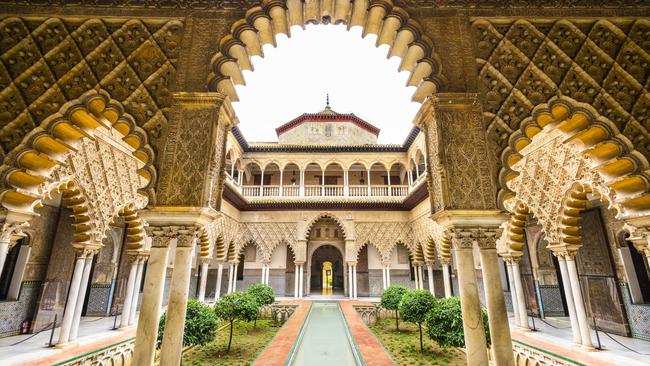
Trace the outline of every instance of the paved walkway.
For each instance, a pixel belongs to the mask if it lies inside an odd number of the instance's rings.
[[[564,357],[590,366],[611,365],[639,366],[650,364],[650,342],[632,338],[612,335],[613,338],[638,352],[646,355],[638,354],[626,349],[601,332],[599,337],[604,350],[587,350],[572,343],[572,333],[568,318],[546,318],[545,323],[539,319],[535,318],[535,325],[538,331],[520,331],[511,316],[510,323],[512,338],[517,341],[540,348]],[[592,342],[596,347],[597,343],[595,331],[592,330]]]
[[[298,304],[298,307],[257,359],[254,365],[259,366],[267,366],[284,365],[299,334],[302,326],[309,312],[312,302],[307,300],[301,301],[281,301],[285,304]]]
[[[81,321],[77,341],[62,349],[54,347],[47,347],[51,332],[47,330],[29,338],[33,335],[22,335],[0,338],[0,358],[2,366],[34,365],[51,365],[103,347],[135,336],[135,325],[124,331],[111,330],[114,322],[114,317],[107,318],[85,317]],[[60,328],[55,328],[53,343],[57,341]]]
[[[347,322],[350,330],[366,366],[385,366],[394,365],[393,361],[387,352],[379,342],[375,336],[365,324],[353,306],[354,304],[365,305],[369,305],[369,303],[364,301],[341,301],[340,305]]]

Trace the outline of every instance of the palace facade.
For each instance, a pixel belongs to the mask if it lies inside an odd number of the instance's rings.
[[[117,327],[138,326],[129,353],[131,365],[152,365],[160,311],[165,305],[169,315],[161,355],[162,364],[179,364],[187,297],[208,301],[259,282],[271,285],[279,296],[299,299],[318,296],[375,297],[391,283],[429,290],[438,297],[461,296],[468,365],[487,365],[486,341],[482,326],[473,325],[484,305],[490,317],[492,360],[496,365],[545,361],[533,349],[513,344],[506,311],[513,312],[518,329],[530,329],[530,317],[567,317],[572,331],[569,343],[592,349],[592,327],[622,336],[650,340],[650,132],[650,5],[643,1],[420,1],[406,0],[132,1],[0,1],[0,200],[3,224],[0,239],[0,336],[43,330],[55,323],[60,347],[76,341],[81,317],[120,315]],[[275,45],[275,36],[309,23],[357,25],[401,59],[399,70],[409,72],[408,85],[416,87],[412,98],[423,105],[414,120],[395,121],[411,131],[402,145],[377,145],[378,128],[356,115],[338,113],[328,104],[322,112],[304,114],[277,127],[278,143],[250,143],[241,133],[231,103],[238,100],[234,85],[245,84],[242,70],[252,70],[251,56],[263,56],[262,45]],[[322,278],[325,261],[332,265],[331,285]]]

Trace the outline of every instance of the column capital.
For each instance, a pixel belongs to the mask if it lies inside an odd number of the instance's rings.
[[[455,249],[472,249],[474,241],[478,238],[478,229],[456,228],[451,229],[452,237],[452,244]]]
[[[555,247],[549,246],[548,248],[550,249],[553,255],[560,259],[570,260],[574,260],[580,246],[576,247],[578,248],[566,246]]]
[[[5,222],[2,227],[0,234],[0,244],[7,244],[12,247],[22,238],[26,235],[23,230],[25,227],[29,226],[29,222]]]
[[[148,226],[144,228],[147,235],[152,238],[152,247],[157,248],[161,248],[168,247],[171,239],[175,237],[175,234],[171,228],[167,226]]]
[[[506,252],[508,253],[503,253],[499,254],[506,263],[510,264],[514,264],[519,262],[523,255],[523,253],[519,252]]]
[[[209,265],[211,262],[211,258],[207,257],[203,257],[199,258],[199,264],[204,265],[202,264],[206,264]]]
[[[98,253],[101,247],[101,245],[87,245],[81,246],[73,245],[73,249],[79,258],[86,258],[90,256],[92,256]]]
[[[631,242],[637,250],[642,253],[648,258],[650,259],[650,227],[638,227],[627,223],[623,225],[623,230],[629,233],[627,240]]]
[[[477,243],[480,249],[496,249],[497,243],[497,239],[501,237],[503,230],[502,228],[480,228],[478,231]]]

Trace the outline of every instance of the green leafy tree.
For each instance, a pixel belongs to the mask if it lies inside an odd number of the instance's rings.
[[[458,296],[449,298],[437,300],[432,308],[427,315],[426,319],[428,335],[442,347],[465,347],[462,312],[460,299]],[[491,341],[489,331],[487,312],[482,308],[482,314],[483,322],[487,344],[490,345]]]
[[[399,330],[399,304],[403,296],[408,290],[406,287],[397,285],[392,285],[382,292],[381,297],[381,303],[382,307],[388,310],[394,310],[395,319],[396,323],[396,329]]]
[[[183,346],[202,345],[211,341],[215,338],[219,321],[214,312],[208,305],[196,300],[188,299],[183,337]],[[157,339],[158,347],[161,345],[163,336],[166,319],[166,311],[161,317],[159,321],[158,340]]]
[[[273,290],[270,286],[262,284],[254,284],[248,288],[247,292],[254,297],[259,307],[272,304],[275,302],[275,295]],[[258,316],[255,319],[254,327],[256,327],[256,323]]]
[[[234,292],[224,296],[215,304],[215,308],[214,310],[218,318],[230,322],[230,329],[228,345],[226,352],[230,351],[233,333],[233,327],[235,320],[251,321],[257,318],[259,313],[259,307],[255,298],[250,294],[246,292]]]
[[[414,290],[406,292],[402,298],[399,305],[399,310],[403,320],[417,324],[419,328],[420,344],[420,351],[423,351],[423,347],[422,324],[425,322],[427,314],[434,305],[435,299],[429,291],[421,290]]]

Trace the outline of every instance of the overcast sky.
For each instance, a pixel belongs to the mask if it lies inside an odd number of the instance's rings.
[[[236,86],[240,102],[232,103],[240,122],[239,126],[248,142],[277,141],[275,128],[303,113],[317,113],[325,108],[326,93],[330,94],[330,106],[336,111],[342,113],[353,113],[380,128],[379,143],[402,143],[412,126],[412,121],[420,105],[410,101],[415,87],[405,87],[409,72],[397,72],[400,58],[387,59],[388,46],[375,47],[376,36],[372,35],[362,39],[360,26],[348,31],[344,25],[308,25],[305,31],[299,27],[291,27],[291,38],[281,35],[277,37],[277,48],[267,45],[263,49],[265,58],[252,57],[254,72],[244,71],[246,86]]]

